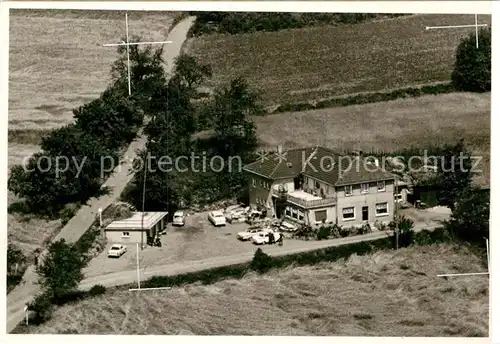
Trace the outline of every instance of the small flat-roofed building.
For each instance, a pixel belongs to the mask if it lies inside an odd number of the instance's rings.
[[[143,212],[134,212],[131,217],[123,220],[114,221],[105,228],[106,237],[109,243],[121,243],[125,244],[130,243],[147,243],[149,239],[153,238],[164,229],[167,223],[166,216],[169,212],[145,212],[143,217]]]

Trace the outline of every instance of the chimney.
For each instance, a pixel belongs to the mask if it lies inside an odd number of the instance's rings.
[[[277,152],[278,154],[282,154],[282,147],[283,146],[279,145],[277,147]]]

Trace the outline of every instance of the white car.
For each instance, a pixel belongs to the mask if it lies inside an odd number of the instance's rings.
[[[297,230],[298,229],[297,226],[290,223],[286,221],[283,221],[280,226],[280,230],[288,232],[292,232]]]
[[[127,248],[125,245],[117,244],[113,244],[108,252],[108,257],[114,257],[118,258],[120,257],[127,252]]]
[[[211,211],[208,215],[208,220],[215,226],[225,226],[226,224],[226,219],[222,211]]]
[[[237,221],[235,222],[241,221],[239,222],[245,221],[245,215],[244,208],[243,208],[239,207],[241,208],[236,208],[228,211],[227,209],[225,215],[225,216],[228,222],[230,222]]]
[[[237,233],[237,239],[244,241],[250,240],[252,237],[259,233],[265,231],[261,228],[251,228],[246,231],[240,232]]]
[[[184,226],[185,222],[185,216],[183,212],[181,211],[176,211],[173,216],[172,226]]]
[[[270,234],[272,233],[274,236],[274,240],[275,244],[281,237],[281,234],[277,232],[269,231],[262,231],[255,235],[251,238],[252,243],[257,245],[268,244],[270,243]]]

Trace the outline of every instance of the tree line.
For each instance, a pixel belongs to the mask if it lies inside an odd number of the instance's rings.
[[[317,13],[269,12],[190,12],[190,15],[196,16],[196,20],[190,31],[190,36],[197,36],[216,33],[229,34],[236,34],[257,32],[261,31],[270,32],[286,29],[303,28],[323,25],[352,24],[360,23],[368,20],[383,17],[395,17],[407,15],[408,14],[386,14],[364,13]]]

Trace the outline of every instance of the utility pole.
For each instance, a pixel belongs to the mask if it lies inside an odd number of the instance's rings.
[[[139,258],[139,245],[137,242],[136,247],[136,259],[137,277],[138,288],[140,291],[141,286],[140,285],[140,275]]]
[[[394,180],[395,184],[396,196],[397,197],[394,204],[394,217],[396,228],[395,227],[396,234],[395,232],[396,238],[396,250],[398,250],[399,246],[399,220],[397,217],[398,203],[399,199],[398,186],[398,179],[397,176]]]
[[[145,162],[144,165],[144,174],[143,179],[142,198],[142,205],[141,224],[141,251],[143,248],[143,244],[144,228],[145,200],[146,183],[147,173],[147,167]],[[148,155],[149,154],[147,148],[146,151],[146,155]]]

